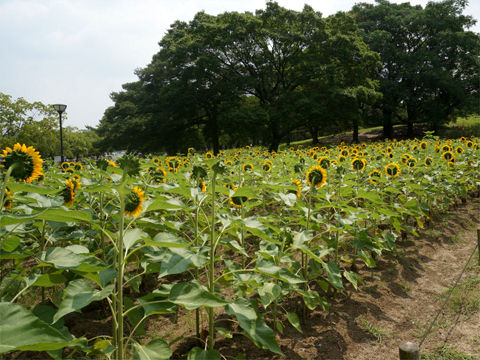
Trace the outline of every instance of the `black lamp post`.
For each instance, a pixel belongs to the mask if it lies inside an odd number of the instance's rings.
[[[61,163],[65,162],[64,161],[63,148],[63,143],[62,124],[62,114],[65,110],[67,106],[68,105],[60,104],[54,104],[53,106],[55,109],[59,114],[60,133],[60,137],[61,155]]]

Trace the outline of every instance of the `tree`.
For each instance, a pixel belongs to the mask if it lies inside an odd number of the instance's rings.
[[[472,17],[460,15],[466,6],[465,0],[446,0],[437,3],[431,2],[424,9],[420,6],[413,6],[408,3],[392,4],[385,0],[377,0],[377,4],[357,4],[352,11],[356,18],[366,43],[381,56],[382,68],[379,73],[380,81],[380,91],[384,94],[381,106],[383,115],[384,137],[392,138],[393,132],[393,124],[396,120],[408,124],[408,135],[412,136],[414,123],[427,122],[434,128],[449,120],[459,111],[471,110],[472,99],[478,96],[478,55],[480,48],[478,35],[465,30],[474,24]]]

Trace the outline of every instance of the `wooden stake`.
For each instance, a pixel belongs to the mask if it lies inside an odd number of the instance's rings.
[[[417,344],[411,342],[407,342],[402,344],[399,346],[399,359],[402,360],[418,360],[420,359],[419,352],[419,348]]]

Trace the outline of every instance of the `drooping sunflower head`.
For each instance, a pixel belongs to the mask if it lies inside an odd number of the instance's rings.
[[[75,183],[70,180],[65,181],[65,186],[62,191],[62,195],[64,200],[64,204],[68,206],[72,205],[74,201],[75,197],[75,192],[74,194],[75,188]]]
[[[127,216],[136,217],[142,212],[143,208],[143,201],[147,199],[144,195],[144,191],[135,185],[134,189],[127,194],[125,200],[125,215]]]
[[[376,169],[371,172],[370,171],[369,177],[369,181],[374,184],[377,183],[379,178],[382,178],[382,172],[379,170]]]
[[[205,178],[207,175],[207,171],[201,166],[195,165],[192,170],[191,177],[192,179],[196,180]]]
[[[8,147],[0,154],[0,166],[5,173],[12,165],[13,169],[10,175],[18,181],[24,181],[28,183],[38,178],[43,173],[42,165],[43,161],[40,156],[40,155],[32,146],[28,147],[25,144],[21,145],[17,142],[12,149]]]
[[[139,174],[140,170],[140,162],[138,157],[132,154],[125,154],[118,160],[118,164],[123,171],[127,174],[131,176],[135,176]]]
[[[385,168],[386,175],[390,177],[394,177],[398,176],[400,172],[400,168],[399,164],[395,163],[390,163],[386,165]]]
[[[429,166],[433,163],[433,159],[430,157],[426,157],[424,161],[424,165],[428,167]]]
[[[309,169],[309,170],[306,175],[306,179],[308,184],[313,187],[317,188],[321,187],[325,184],[327,179],[327,175],[326,171],[322,167],[317,165]]]
[[[366,159],[360,158],[354,158],[351,162],[352,169],[355,171],[361,171],[365,169],[366,163]]]

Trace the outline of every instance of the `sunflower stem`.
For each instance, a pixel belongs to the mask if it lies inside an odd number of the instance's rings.
[[[215,193],[216,175],[216,171],[214,170],[212,182],[212,206],[211,223],[210,250],[209,277],[208,281],[209,283],[209,290],[212,295],[214,294],[214,285],[215,253]],[[214,347],[215,336],[214,333],[214,317],[213,308],[209,307],[207,310],[209,319],[209,334],[208,349],[213,351]]]

